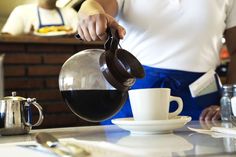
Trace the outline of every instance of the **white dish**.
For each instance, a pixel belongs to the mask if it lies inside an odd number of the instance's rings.
[[[178,116],[168,120],[162,120],[144,121],[136,121],[132,118],[123,118],[113,119],[112,122],[114,124],[125,130],[127,130],[131,132],[133,134],[152,134],[169,133],[176,129],[183,127],[184,125],[190,121],[191,121],[191,117],[187,116]]]

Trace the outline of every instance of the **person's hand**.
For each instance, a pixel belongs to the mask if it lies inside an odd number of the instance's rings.
[[[211,121],[220,120],[220,106],[216,105],[211,105],[213,106],[210,106],[204,109],[201,114],[199,120],[202,121]]]
[[[213,120],[209,121],[203,120],[198,121],[200,122],[200,125],[202,129],[210,130],[212,127],[221,127],[221,122],[218,120]]]
[[[108,27],[116,29],[118,32],[120,39],[124,39],[123,38],[125,34],[125,29],[117,23],[117,21],[111,16],[107,14],[106,14],[102,7],[95,1],[88,1],[87,4],[83,4],[81,7],[81,8],[78,13],[79,20],[78,27],[78,33],[81,39],[88,41],[105,40],[107,37],[106,31]]]

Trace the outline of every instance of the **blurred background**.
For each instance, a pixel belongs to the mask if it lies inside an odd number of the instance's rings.
[[[51,36],[47,37],[30,34],[25,34],[13,36],[5,34],[0,34],[0,99],[5,96],[10,96],[13,90],[17,93],[17,96],[21,96],[27,98],[36,98],[38,103],[43,107],[45,119],[42,124],[37,128],[44,128],[78,126],[94,125],[97,123],[90,123],[81,119],[73,113],[71,111],[65,103],[59,90],[58,83],[58,78],[61,67],[66,60],[74,54],[82,50],[92,48],[103,48],[103,42],[93,42],[89,43],[74,38],[74,36]],[[39,0],[0,0],[0,30],[1,30],[13,9],[18,6],[24,4],[36,4]],[[60,8],[67,7],[71,7],[78,11],[83,0],[57,0],[56,6]],[[38,111],[34,108],[32,109],[33,115],[32,120],[34,121],[38,119]]]
[[[17,6],[22,4],[33,3],[37,3],[37,0],[7,0],[1,0],[0,3],[0,29],[2,28],[8,17],[13,9]],[[57,0],[57,6],[60,7],[72,7],[76,10],[78,10],[80,8],[80,4],[85,0]]]

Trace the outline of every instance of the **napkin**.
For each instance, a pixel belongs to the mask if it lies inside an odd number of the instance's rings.
[[[94,141],[82,140],[78,140],[74,138],[63,138],[65,139],[60,139],[60,142],[65,143],[63,144],[72,143],[82,147],[87,150],[91,154],[87,157],[121,157],[119,156],[126,157],[131,157],[142,156],[141,151],[136,151],[111,143],[104,141]],[[27,157],[59,157],[53,153],[49,150],[41,146],[37,143],[34,141],[28,141],[26,142],[20,142],[14,143],[0,144],[0,148],[1,156],[8,156]]]
[[[229,137],[234,137],[235,139],[236,135],[235,137],[236,133],[236,127],[231,128],[221,127],[211,127],[211,129],[203,129],[188,127],[189,130],[194,131],[198,133],[207,134],[212,136],[216,138]]]
[[[231,128],[219,127],[212,127],[211,130],[212,131],[221,133],[226,134],[236,135],[236,127]]]
[[[30,146],[26,144],[27,145],[12,145],[9,144],[5,145],[1,145],[0,148],[1,156],[18,157],[58,157],[58,156],[46,150],[44,150],[40,148],[32,148],[34,147],[33,144],[30,148]]]
[[[210,70],[198,79],[191,84],[189,86],[190,92],[192,96],[192,97],[196,97],[212,93],[217,91],[218,90],[218,86],[217,83],[221,84],[220,83],[218,76],[214,70]]]

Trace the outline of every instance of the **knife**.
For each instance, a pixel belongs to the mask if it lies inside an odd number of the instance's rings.
[[[85,157],[91,154],[84,149],[79,146],[75,145],[67,145],[60,143],[58,139],[52,135],[48,133],[42,132],[41,132],[37,134],[36,135],[35,137],[37,142],[42,146],[48,149],[54,153],[61,157]]]

